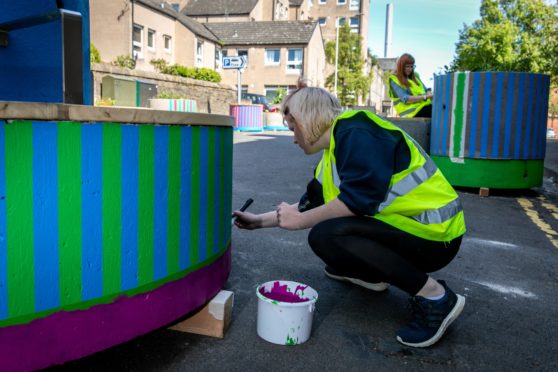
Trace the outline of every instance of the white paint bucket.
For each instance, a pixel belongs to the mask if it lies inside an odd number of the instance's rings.
[[[284,345],[296,345],[306,342],[310,336],[312,325],[313,315],[318,294],[314,289],[306,285],[297,282],[280,280],[266,282],[257,287],[256,293],[258,298],[257,325],[257,333],[263,339],[272,343]]]

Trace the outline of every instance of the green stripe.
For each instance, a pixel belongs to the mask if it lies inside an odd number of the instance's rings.
[[[226,190],[227,196],[226,198],[228,202],[225,206],[225,215],[230,216],[232,212],[232,183],[233,171],[232,167],[234,146],[233,141],[233,129],[229,126],[226,130],[227,136],[226,142],[227,156],[226,154],[228,160],[224,166],[228,173],[228,176],[226,182],[227,187]],[[231,229],[232,227],[230,223],[226,223],[225,225],[227,232],[227,241],[225,245],[228,246],[230,242],[231,238]]]
[[[453,157],[458,157],[462,154],[460,154],[462,139],[463,122],[464,114],[464,109],[463,105],[465,92],[464,92],[466,77],[466,73],[457,73],[456,96],[456,104],[454,108],[455,118],[454,124],[453,143]]]
[[[192,145],[191,154],[192,164],[191,187],[191,201],[190,246],[190,262],[193,266],[198,263],[199,259],[198,244],[199,246],[199,215],[200,185],[200,126],[192,127]]]
[[[207,171],[208,177],[208,188],[207,193],[208,197],[207,202],[207,224],[206,257],[213,255],[213,248],[215,240],[214,222],[215,214],[215,174],[216,170],[215,157],[215,148],[216,128],[211,126],[208,130],[208,167]]]
[[[220,215],[218,236],[219,238],[219,250],[221,251],[225,248],[224,235],[224,225],[228,219],[226,217],[225,210],[224,205],[225,207],[225,194],[224,190],[226,182],[225,178],[225,143],[226,129],[220,128],[219,127],[219,131],[221,131],[219,138],[219,155],[220,153],[219,166],[220,179],[219,188],[219,199],[220,203],[219,208],[219,217]]]
[[[169,129],[169,151],[168,170],[169,174],[168,189],[168,241],[167,252],[168,262],[167,264],[169,275],[179,271],[179,259],[180,253],[179,249],[180,239],[180,170],[181,148],[181,128],[178,126],[171,126]]]
[[[5,125],[5,133],[6,189],[7,231],[8,311],[10,317],[34,312],[34,251],[33,228],[33,203],[32,170],[33,149],[32,144],[32,123],[28,121],[15,121]]]
[[[121,176],[122,172],[122,126],[117,124],[108,123],[103,126],[102,182],[103,188],[102,192],[103,246],[103,294],[108,295],[119,292],[121,288],[121,271],[122,207],[122,180]]]
[[[58,125],[58,200],[59,238],[60,282],[60,302],[61,306],[81,301],[82,273],[82,254],[81,237],[82,233],[81,192],[81,127],[79,123],[61,122]]]
[[[139,127],[139,175],[138,196],[139,200],[138,237],[138,287],[152,281],[154,277],[154,160],[154,150],[155,146],[154,131],[155,127],[152,125],[143,125]]]

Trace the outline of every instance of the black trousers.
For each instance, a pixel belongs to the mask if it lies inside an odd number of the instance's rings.
[[[449,264],[456,255],[461,244],[462,236],[449,242],[437,242],[420,238],[395,228],[377,219],[365,217],[342,217],[323,221],[312,228],[308,237],[309,244],[314,252],[329,266],[333,268],[344,276],[360,279],[369,282],[387,282],[405,291],[413,296],[423,287],[428,278],[427,273],[437,271]]]
[[[432,116],[432,105],[427,105],[423,107],[419,111],[415,116],[416,117],[431,118]]]

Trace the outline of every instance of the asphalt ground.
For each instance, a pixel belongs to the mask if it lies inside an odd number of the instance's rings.
[[[410,319],[406,293],[392,287],[383,293],[374,293],[353,285],[332,280],[324,276],[322,262],[313,254],[306,241],[308,231],[291,232],[278,229],[247,231],[232,229],[233,261],[231,274],[224,288],[234,292],[235,298],[231,326],[223,339],[214,338],[162,329],[91,356],[51,369],[57,371],[392,371],[528,371],[558,371],[558,320],[558,191],[555,181],[558,170],[558,142],[549,142],[545,166],[547,172],[542,186],[529,190],[490,190],[490,197],[480,197],[477,189],[457,189],[462,198],[468,230],[458,255],[449,266],[432,275],[436,278],[445,279],[453,290],[467,297],[465,309],[440,342],[429,348],[417,349],[401,345],[395,339],[396,331]],[[235,133],[233,184],[233,208],[239,208],[248,197],[255,199],[250,211],[263,213],[282,201],[295,202],[303,192],[319,157],[304,155],[293,142],[289,132]],[[310,285],[319,292],[311,337],[306,343],[295,346],[274,345],[260,338],[256,331],[257,307],[256,286],[271,280],[292,280]]]

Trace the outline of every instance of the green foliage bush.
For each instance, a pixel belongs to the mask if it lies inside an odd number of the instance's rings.
[[[130,55],[121,55],[116,57],[116,59],[111,63],[116,66],[133,70],[136,66],[136,60]]]
[[[212,82],[216,83],[221,82],[221,78],[220,74],[213,70],[208,68],[202,68],[188,67],[178,64],[170,65],[163,59],[154,59],[149,62],[155,67],[155,69],[162,73],[177,76]]]
[[[100,53],[96,47],[91,43],[90,46],[90,62],[93,63],[99,63],[101,62],[101,58]]]

